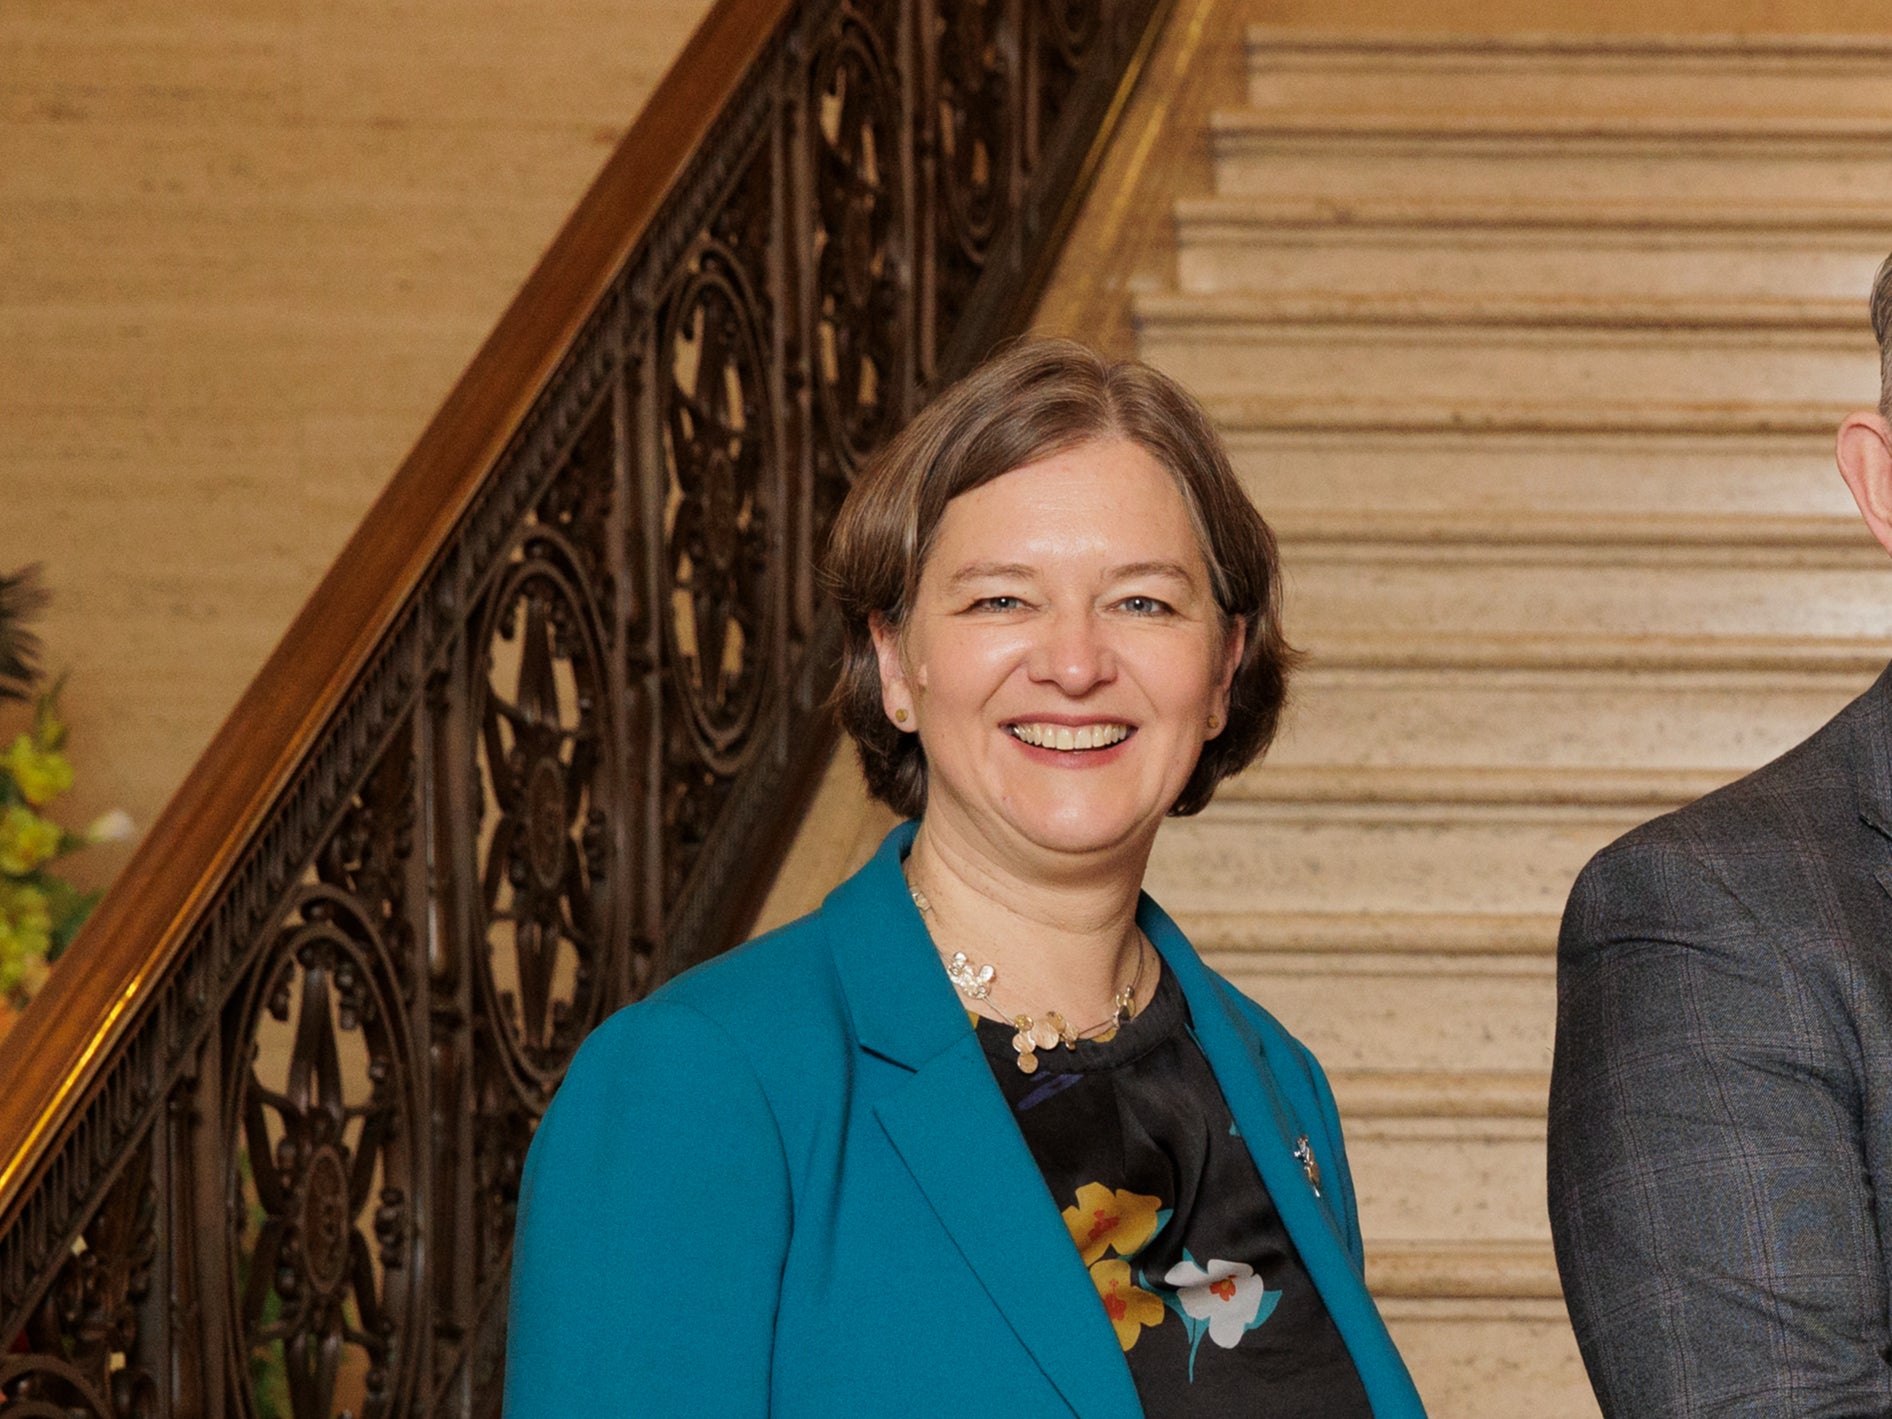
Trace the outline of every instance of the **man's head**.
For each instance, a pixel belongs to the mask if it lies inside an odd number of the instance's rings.
[[[1837,443],[1837,459],[1840,470],[1870,530],[1883,547],[1892,553],[1892,424],[1887,423],[1892,414],[1892,257],[1888,257],[1876,274],[1870,301],[1871,322],[1880,349],[1881,391],[1878,411],[1852,413],[1840,425]]]

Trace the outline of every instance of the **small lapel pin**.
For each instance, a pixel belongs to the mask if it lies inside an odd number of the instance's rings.
[[[1321,1197],[1320,1170],[1307,1135],[1301,1135],[1297,1140],[1292,1154],[1301,1164],[1314,1194],[1317,1198]]]

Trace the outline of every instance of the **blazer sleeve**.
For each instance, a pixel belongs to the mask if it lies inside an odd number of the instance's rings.
[[[1579,879],[1566,910],[1559,951],[1559,1000],[1549,1125],[1549,1205],[1558,1262],[1576,1334],[1605,1415],[1641,1419],[1675,1416],[1846,1416],[1892,1413],[1886,1286],[1862,1148],[1860,1089],[1833,1002],[1805,979],[1792,951],[1684,844],[1633,838],[1593,860]]]
[[[769,1411],[772,1338],[782,1271],[791,1229],[790,1187],[781,1138],[764,1092],[738,1046],[715,1023],[684,1005],[657,998],[620,1012],[600,1026],[581,1048],[534,1138],[525,1167],[514,1247],[504,1405],[506,1419],[718,1414],[719,1419],[760,1419]]]

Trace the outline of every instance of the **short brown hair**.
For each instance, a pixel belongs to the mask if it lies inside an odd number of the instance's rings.
[[[1138,361],[1111,362],[1074,341],[1037,339],[1017,342],[941,393],[862,470],[835,521],[823,570],[824,583],[843,617],[843,660],[834,705],[857,747],[869,791],[904,816],[918,817],[926,807],[927,767],[917,736],[900,732],[886,718],[871,623],[876,614],[897,631],[903,626],[946,507],[954,498],[1019,468],[1095,439],[1124,438],[1140,446],[1173,476],[1190,512],[1224,624],[1241,623],[1246,633],[1242,659],[1232,679],[1227,726],[1209,742],[1171,812],[1183,816],[1205,808],[1219,782],[1256,760],[1275,737],[1296,653],[1286,642],[1280,624],[1281,574],[1274,536],[1245,493],[1214,427],[1196,400],[1166,375]]]
[[[1871,324],[1881,352],[1881,380],[1880,411],[1883,416],[1892,419],[1892,255],[1888,257],[1877,270],[1869,302]]]

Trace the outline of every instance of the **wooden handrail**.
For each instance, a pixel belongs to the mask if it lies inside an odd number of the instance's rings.
[[[329,1410],[342,1383],[363,1415],[490,1410],[500,1355],[511,1210],[524,1143],[579,1039],[603,1013],[744,934],[824,756],[835,633],[814,592],[813,553],[857,460],[913,412],[928,390],[1022,327],[1075,201],[1157,29],[1162,0],[719,0],[41,994],[0,1047],[0,1397],[83,1413],[262,1413],[276,1384],[299,1419]],[[352,1365],[310,1369],[323,1335]]]
[[[771,34],[794,7],[794,0],[719,0],[699,27],[364,520],[145,838],[38,998],[0,1045],[0,1218],[10,1212],[23,1180],[149,988],[175,955],[198,916],[406,605],[491,468]]]

